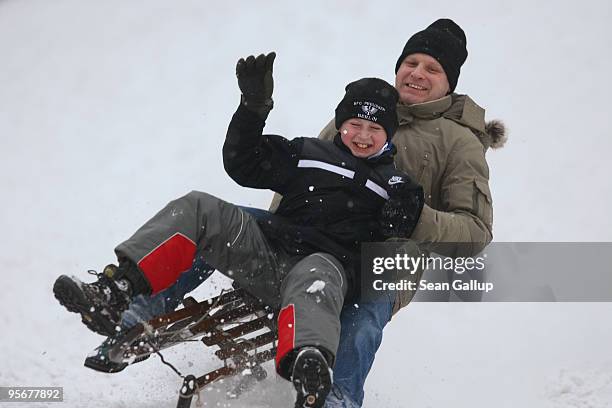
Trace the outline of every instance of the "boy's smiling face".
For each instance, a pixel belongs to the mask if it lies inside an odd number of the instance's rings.
[[[356,118],[352,118],[345,121],[341,126],[339,130],[341,135],[342,142],[348,147],[354,156],[361,158],[367,158],[379,152],[383,147],[387,140],[386,132],[382,126],[376,123],[364,119]]]

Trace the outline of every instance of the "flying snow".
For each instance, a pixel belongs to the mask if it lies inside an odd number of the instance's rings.
[[[306,291],[307,291],[307,293],[313,293],[321,291],[325,288],[325,282],[321,280],[318,280],[314,282],[313,283]]]

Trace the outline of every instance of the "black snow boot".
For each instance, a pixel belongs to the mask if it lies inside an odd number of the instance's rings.
[[[119,333],[114,336],[109,337],[99,346],[94,349],[85,359],[84,366],[100,372],[109,373],[114,373],[122,371],[124,369],[130,364],[136,363],[148,359],[149,354],[138,357],[121,358],[115,361],[112,360],[111,351],[115,346],[117,344],[121,342],[125,333]]]
[[[73,276],[62,275],[55,281],[53,289],[55,297],[68,311],[81,314],[82,322],[91,330],[105,336],[112,336],[120,330],[121,316],[123,311],[127,309],[131,300],[135,295],[132,283],[125,277],[124,268],[135,268],[134,264],[126,263],[118,267],[114,265],[109,265],[105,267],[102,273],[89,272],[97,276],[98,280],[92,283],[85,283]]]
[[[332,383],[331,371],[324,355],[317,347],[303,347],[298,352],[294,362],[291,379],[297,392],[295,408],[319,408],[324,406],[325,400],[331,389]]]
[[[122,371],[129,364],[126,362],[113,362],[109,357],[109,351],[115,344],[115,338],[111,336],[107,338],[104,342],[90,353],[85,360],[84,366],[100,372],[113,373]]]

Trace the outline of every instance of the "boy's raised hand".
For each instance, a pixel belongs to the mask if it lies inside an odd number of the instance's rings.
[[[256,113],[261,117],[265,119],[273,106],[272,94],[273,92],[273,65],[276,55],[274,51],[266,55],[262,54],[256,57],[252,55],[246,58],[242,58],[237,62],[236,69],[236,73],[239,87],[242,93],[242,98],[241,103],[250,110]]]

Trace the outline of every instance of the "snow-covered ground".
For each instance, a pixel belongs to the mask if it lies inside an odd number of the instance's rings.
[[[115,375],[102,375],[81,367],[85,355],[102,339],[84,329],[75,315],[66,313],[53,298],[50,287],[59,273],[79,274],[113,261],[113,247],[168,201],[195,188],[237,203],[266,208],[271,194],[237,187],[223,172],[220,151],[227,125],[240,97],[233,69],[239,56],[275,50],[275,106],[266,130],[290,136],[314,135],[328,122],[347,82],[365,76],[380,76],[392,82],[394,64],[407,38],[440,16],[452,17],[466,29],[470,54],[457,87],[488,109],[487,118],[504,118],[512,132],[506,148],[488,153],[495,204],[495,240],[500,241],[612,241],[610,163],[606,160],[612,150],[610,105],[612,61],[612,7],[608,1],[515,1],[505,4],[479,0],[412,3],[401,1],[274,2],[233,2],[138,0],[1,0],[0,7],[0,224],[2,231],[0,250],[0,386],[64,386],[65,407],[172,407],[180,379],[156,357]],[[596,408],[612,406],[612,303],[491,304],[418,304],[406,308],[389,326],[366,388],[365,407],[517,407]],[[205,406],[250,407],[290,407],[291,388],[271,374],[264,385],[240,400],[225,400],[223,383],[205,395]],[[211,353],[196,345],[169,351],[166,356],[183,371],[203,372],[215,362]]]

